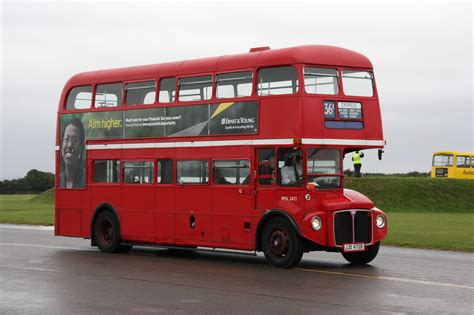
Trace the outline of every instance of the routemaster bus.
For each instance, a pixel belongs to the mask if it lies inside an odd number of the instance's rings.
[[[280,268],[298,265],[304,252],[317,251],[339,252],[352,264],[366,264],[376,257],[381,241],[387,234],[387,217],[369,198],[353,190],[344,189],[343,157],[356,150],[382,149],[384,145],[381,114],[372,65],[368,58],[359,53],[338,47],[313,45],[281,49],[253,48],[247,53],[209,58],[79,73],[66,83],[59,102],[56,141],[55,235],[87,238],[103,252],[123,252],[142,244],[176,247],[239,250],[255,254],[262,251],[270,264]]]
[[[432,167],[431,172],[431,178],[449,178],[470,179],[474,179],[474,152],[462,152],[442,151],[433,153]]]

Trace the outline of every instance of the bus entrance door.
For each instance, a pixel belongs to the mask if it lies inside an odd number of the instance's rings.
[[[275,204],[276,192],[276,170],[277,172],[275,154],[275,148],[258,148],[256,154],[257,159],[256,164],[256,170],[257,176],[255,186],[255,209],[260,210],[267,210],[273,208]]]

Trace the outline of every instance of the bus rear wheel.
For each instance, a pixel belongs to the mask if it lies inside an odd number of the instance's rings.
[[[290,268],[297,265],[301,260],[303,253],[303,246],[302,241],[293,227],[288,220],[278,217],[270,220],[263,230],[262,239],[262,249],[267,260],[272,266],[283,268]]]
[[[349,262],[352,264],[357,265],[363,265],[368,263],[372,261],[377,255],[379,250],[380,244],[380,242],[378,242],[373,245],[368,247],[365,252],[342,252],[343,257]]]
[[[118,252],[120,249],[120,245],[119,224],[116,216],[112,212],[108,211],[103,211],[105,212],[100,213],[95,222],[94,227],[94,235],[96,243],[100,250],[107,253]]]

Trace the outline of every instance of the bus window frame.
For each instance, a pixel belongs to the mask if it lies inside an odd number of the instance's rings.
[[[358,98],[369,99],[378,99],[378,96],[375,83],[375,75],[373,69],[367,69],[352,67],[344,66],[346,67],[338,67],[338,70],[340,78],[340,95],[349,98],[360,99]],[[344,91],[343,74],[343,70],[356,71],[362,71],[369,72],[371,75],[371,79],[373,95],[371,96],[346,95]]]
[[[155,176],[154,179],[155,180],[154,184],[160,187],[165,187],[170,186],[177,185],[176,176],[177,172],[176,171],[177,164],[176,163],[176,159],[169,157],[156,157],[154,163]],[[172,162],[172,176],[171,183],[159,183],[158,180],[158,175],[159,171],[158,162],[161,160],[171,160]]]
[[[119,108],[123,109],[125,106],[124,101],[125,103],[125,94],[126,90],[125,89],[125,85],[124,81],[118,81],[110,82],[106,81],[108,82],[97,82],[94,84],[93,93],[93,102],[92,111],[108,111],[115,110]],[[95,102],[97,90],[97,86],[102,85],[108,85],[111,84],[122,84],[121,104],[113,107],[97,107],[95,106]]]
[[[304,168],[303,172],[304,176],[303,182],[305,186],[308,184],[308,176],[317,177],[339,177],[340,183],[339,187],[335,188],[318,188],[315,190],[326,192],[330,191],[334,191],[344,189],[344,166],[343,164],[344,160],[344,156],[343,152],[340,147],[317,146],[306,146],[304,153]],[[307,173],[307,156],[310,149],[330,149],[339,151],[340,165],[340,173],[328,174],[323,174],[311,175],[312,173]]]
[[[120,186],[122,183],[122,169],[121,165],[119,170],[120,174],[119,175],[118,182],[95,182],[94,179],[94,162],[99,161],[117,161],[121,164],[123,163],[123,160],[122,160],[118,158],[107,159],[97,158],[93,158],[95,159],[91,159],[91,180],[86,182],[86,185],[106,185],[107,187],[112,186]]]
[[[216,92],[216,73],[214,72],[206,72],[202,73],[196,73],[191,75],[177,76],[176,77],[176,93],[175,102],[182,105],[191,104],[206,104],[211,103],[216,100],[215,94]],[[183,101],[179,99],[180,95],[179,82],[182,79],[190,78],[195,77],[199,77],[201,76],[211,76],[212,83],[211,87],[212,89],[211,93],[211,97],[208,99],[204,99],[187,101]],[[171,103],[166,103],[169,104],[173,104]]]
[[[455,159],[457,155],[453,153],[448,153],[444,154],[433,154],[432,159],[432,167],[455,167]],[[453,157],[452,162],[452,164],[442,165],[436,165],[434,164],[435,156],[448,156],[448,163],[449,161],[449,157],[451,156]]]
[[[277,64],[275,65],[268,65],[262,66],[255,68],[254,75],[255,84],[254,85],[254,90],[255,96],[261,99],[266,99],[286,97],[293,96],[303,95],[304,85],[302,90],[301,81],[303,78],[301,71],[302,71],[302,64]],[[298,81],[297,90],[295,93],[281,94],[259,95],[258,92],[258,83],[259,71],[262,69],[289,67],[287,66],[294,68],[296,72],[296,76]]]
[[[135,80],[124,80],[123,83],[123,99],[121,108],[122,110],[135,109],[144,109],[154,107],[158,105],[157,99],[158,91],[158,89],[157,91],[159,80],[155,77],[151,78]],[[155,92],[154,103],[150,104],[128,104],[126,101],[127,96],[127,92],[126,85],[130,83],[136,83],[147,82],[149,81],[154,81],[155,83]]]
[[[210,163],[211,161],[210,168],[211,168],[210,172],[211,177],[209,178],[209,182],[212,183],[212,186],[217,187],[244,187],[248,188],[253,186],[252,182],[253,182],[253,168],[252,158],[250,157],[227,157],[225,158],[211,158]],[[215,183],[214,178],[214,162],[219,161],[217,162],[224,161],[237,161],[239,160],[245,160],[249,162],[249,183],[247,184],[235,184],[231,183],[227,184],[221,184]]]
[[[178,187],[185,186],[195,186],[202,187],[206,186],[209,187],[213,179],[211,177],[211,168],[210,159],[208,158],[201,158],[198,157],[194,158],[179,158],[174,160],[174,166],[175,172],[173,181]],[[208,169],[207,171],[208,179],[207,183],[180,183],[178,180],[178,162],[180,161],[207,161],[208,163]]]
[[[241,68],[243,69],[233,70],[229,70],[220,72],[216,72],[214,75],[214,79],[215,87],[213,91],[213,97],[219,102],[223,102],[231,100],[245,100],[249,98],[254,98],[256,95],[256,91],[255,87],[256,83],[256,71],[253,67],[253,69],[249,68]],[[248,96],[237,97],[225,98],[221,98],[217,97],[217,77],[218,75],[234,73],[240,73],[242,72],[251,72],[252,74],[252,81],[251,94]]]
[[[66,96],[63,101],[61,114],[62,113],[73,113],[90,112],[95,110],[96,108],[94,107],[95,99],[96,83],[91,83],[93,84],[83,84],[71,86],[66,95]],[[73,89],[81,87],[88,87],[89,85],[92,89],[91,94],[92,92],[91,99],[91,107],[82,109],[73,108],[67,109],[67,104],[69,96]]]
[[[342,77],[341,79],[342,72],[340,67],[334,66],[322,65],[306,64],[302,64],[301,70],[302,72],[302,76],[304,91],[303,90],[304,95],[315,97],[322,97],[327,98],[340,96],[343,94],[341,93],[342,87]],[[304,83],[305,73],[304,75],[305,67],[321,68],[324,69],[336,70],[337,75],[337,79],[338,93],[334,94],[312,93],[310,93],[306,92],[306,86]],[[333,101],[337,102],[337,99]]]
[[[165,107],[170,106],[173,104],[179,103],[178,98],[178,87],[179,77],[176,75],[172,76],[167,76],[159,77],[155,80],[158,82],[156,94],[156,101],[155,105],[157,105],[160,107]],[[161,80],[165,79],[169,79],[174,77],[175,81],[175,96],[173,101],[166,103],[161,103],[159,100],[159,95],[161,87]]]
[[[120,177],[121,175],[120,183],[123,185],[129,185],[133,187],[152,186],[156,185],[155,184],[156,171],[155,164],[153,160],[154,159],[150,159],[144,158],[146,159],[134,158],[127,158],[125,159],[120,159],[121,163],[121,172]],[[151,162],[153,171],[152,178],[151,177],[152,181],[151,183],[131,183],[125,182],[125,163],[127,163],[128,162]]]
[[[471,159],[473,158],[469,155],[463,154],[456,154],[454,157],[453,167],[461,169],[464,169],[471,168],[471,163],[472,165]],[[469,163],[467,164],[458,165],[458,158],[461,157],[467,158]]]

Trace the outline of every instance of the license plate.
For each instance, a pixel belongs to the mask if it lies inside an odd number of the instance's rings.
[[[348,244],[344,244],[343,247],[343,251],[345,252],[349,252],[364,251],[365,249],[365,244],[363,243],[352,243]]]

